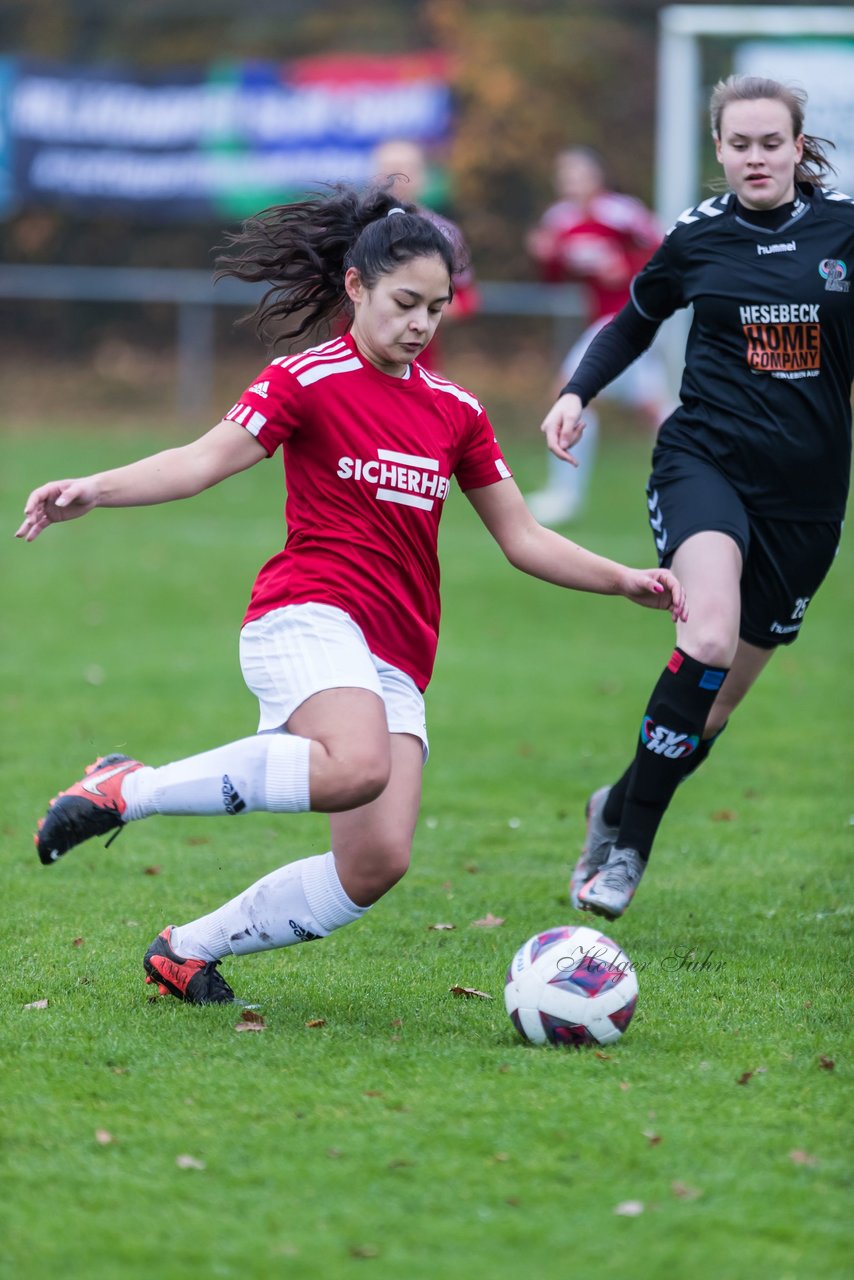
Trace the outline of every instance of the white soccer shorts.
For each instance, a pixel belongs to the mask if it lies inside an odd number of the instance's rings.
[[[258,732],[276,731],[286,724],[293,712],[313,694],[333,688],[364,688],[383,698],[390,733],[407,733],[421,739],[425,764],[429,753],[423,696],[410,676],[370,653],[363,631],[347,613],[336,607],[322,604],[307,603],[284,606],[246,624],[240,634],[240,666],[247,686],[258,699],[260,710]]]

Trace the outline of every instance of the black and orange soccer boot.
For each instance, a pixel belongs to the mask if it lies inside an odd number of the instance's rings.
[[[218,961],[208,962],[180,957],[171,949],[170,940],[173,926],[167,926],[154,940],[145,953],[143,964],[147,975],[146,983],[157,985],[161,995],[169,994],[189,1003],[200,1005],[236,1002],[234,992],[218,971]]]
[[[114,832],[107,844],[111,843],[123,825],[126,806],[121,794],[122,781],[127,774],[144,766],[140,762],[122,754],[110,754],[99,758],[85,769],[84,778],[52,799],[47,814],[39,822],[34,842],[42,864],[50,865],[72,848],[93,836]]]

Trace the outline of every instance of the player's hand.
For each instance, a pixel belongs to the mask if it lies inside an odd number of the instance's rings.
[[[579,396],[572,394],[561,395],[542,422],[540,429],[545,436],[549,450],[557,457],[577,467],[579,463],[569,450],[582,436],[585,425],[582,419],[583,406]]]
[[[637,570],[627,569],[622,594],[628,599],[644,607],[669,610],[674,623],[687,621],[688,615],[687,601],[683,587],[670,570],[658,568],[647,570]]]
[[[27,500],[24,511],[24,520],[14,535],[30,543],[51,524],[77,518],[86,514],[97,505],[97,486],[93,477],[80,479],[67,479],[49,482],[34,490]]]

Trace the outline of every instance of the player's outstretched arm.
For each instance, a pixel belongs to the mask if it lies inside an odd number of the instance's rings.
[[[187,445],[164,451],[119,468],[80,478],[49,481],[33,491],[25,504],[24,518],[15,536],[31,543],[50,524],[77,518],[99,506],[112,507],[149,505],[194,496],[231,475],[246,469],[267,455],[264,449],[248,431],[232,422],[222,421],[203,436]]]
[[[525,573],[567,588],[609,595],[620,595],[644,607],[669,610],[674,622],[687,620],[688,612],[684,591],[677,578],[669,570],[657,568],[637,570],[593,553],[537,523],[528,509],[514,480],[506,479],[489,486],[468,491],[467,496],[480,517],[511,563]]]

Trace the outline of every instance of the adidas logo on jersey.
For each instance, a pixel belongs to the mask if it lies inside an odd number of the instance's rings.
[[[259,381],[248,388],[248,393],[253,393],[268,399],[269,381]]]

